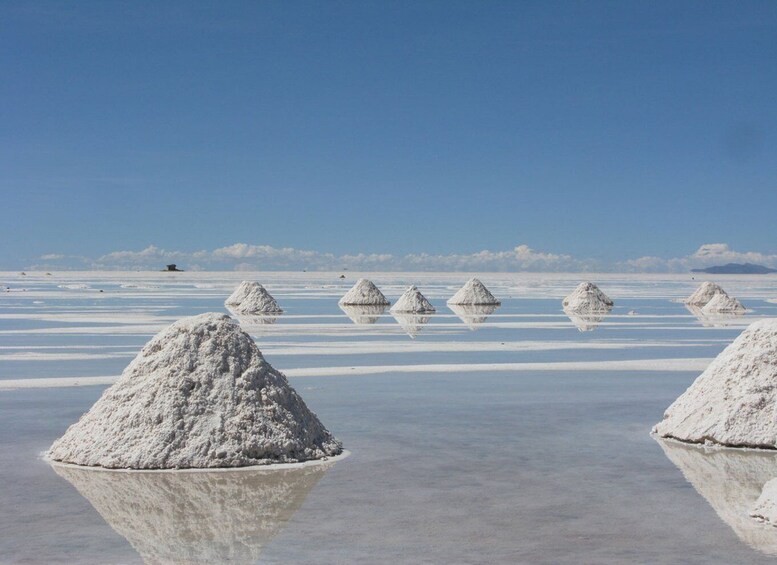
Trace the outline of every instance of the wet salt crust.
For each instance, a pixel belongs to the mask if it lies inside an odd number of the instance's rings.
[[[381,291],[372,282],[367,279],[361,278],[354,285],[339,301],[339,305],[344,306],[356,305],[365,306],[387,306],[390,304]]]
[[[47,455],[51,460],[88,466],[137,469],[215,468],[302,462],[340,454],[342,446],[321,423],[287,381],[285,376],[267,363],[249,335],[242,331],[228,316],[211,313],[181,319],[155,336],[126,368],[117,382],[108,389],[86,414],[52,445]]]
[[[248,281],[243,281],[224,303],[233,312],[237,314],[275,314],[282,313],[282,310],[276,301],[262,285],[256,282]]]
[[[777,448],[777,422],[775,415],[777,388],[777,319],[765,319],[752,324],[731,343],[666,411],[662,420],[653,429],[658,435],[693,443],[704,443],[728,446],[773,449]]]
[[[478,278],[472,278],[447,301],[447,305],[486,305],[499,306],[500,302],[494,296]]]

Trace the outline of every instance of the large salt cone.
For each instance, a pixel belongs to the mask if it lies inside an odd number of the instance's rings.
[[[732,529],[739,539],[752,548],[770,555],[777,555],[777,528],[760,522],[752,517],[758,500],[767,481],[777,476],[777,452],[712,448],[683,444],[675,440],[658,440],[667,457],[677,466],[691,485],[710,505],[721,519]]]
[[[498,306],[501,304],[479,279],[473,277],[447,301],[447,305],[487,305]]]
[[[461,321],[472,331],[476,331],[481,324],[485,323],[488,317],[498,309],[498,305],[461,305],[449,304],[448,306]]]
[[[415,339],[425,325],[430,321],[431,317],[425,315],[402,313],[392,313],[392,315],[402,329],[411,339]]]
[[[243,281],[225,302],[225,306],[234,314],[281,314],[282,310],[277,302],[263,286],[257,282]]]
[[[88,466],[135,469],[212,468],[303,462],[340,454],[342,447],[309,409],[283,375],[266,362],[253,340],[226,315],[211,313],[179,320],[155,336],[128,366],[116,383],[106,390],[98,401],[51,446],[48,455],[52,460]]]
[[[354,324],[361,325],[367,325],[376,323],[386,310],[386,305],[369,306],[339,305],[340,309],[349,317]]]
[[[724,289],[715,283],[709,282],[703,282],[691,295],[684,300],[685,305],[702,308],[715,296],[719,294],[726,296],[728,296]]]
[[[406,313],[415,314],[434,313],[436,310],[432,305],[417,288],[416,286],[411,286],[404,292],[391,309],[391,313]]]
[[[372,282],[367,279],[361,278],[354,285],[339,301],[339,305],[382,306],[387,306],[390,304],[381,291]]]
[[[718,444],[732,447],[777,448],[777,421],[775,414],[777,395],[777,319],[768,319],[753,323],[733,341],[665,412],[663,420],[655,426],[654,432],[663,437],[671,437],[685,442]]]
[[[709,302],[702,308],[702,313],[707,316],[722,315],[743,315],[746,311],[745,307],[735,298],[722,294],[717,294],[711,298]]]
[[[609,312],[613,306],[614,302],[594,284],[590,282],[583,282],[578,285],[573,292],[563,299],[562,305],[565,312],[572,312],[585,315],[595,313]]]
[[[126,539],[147,564],[203,564],[228,563],[251,564],[258,562],[261,551],[283,528],[303,503],[308,494],[328,469],[329,463],[293,469],[263,470],[237,470],[175,473],[108,471],[54,464],[54,470],[76,488],[115,531]]]

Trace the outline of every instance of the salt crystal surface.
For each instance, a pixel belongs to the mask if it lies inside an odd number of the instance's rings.
[[[684,303],[687,305],[702,308],[715,296],[719,294],[727,296],[727,294],[723,288],[714,283],[708,281],[702,283],[695,292],[685,299]]]
[[[233,312],[237,314],[277,314],[283,312],[276,301],[262,285],[256,282],[248,281],[243,281],[224,303]]]
[[[777,421],[775,417],[777,394],[777,319],[768,319],[753,323],[734,340],[666,411],[663,420],[654,427],[654,432],[663,437],[669,437],[688,442],[716,444],[735,447],[777,448]]]
[[[578,285],[574,291],[563,300],[562,304],[565,311],[577,313],[604,312],[608,312],[613,306],[613,301],[606,295],[594,284],[590,282],[583,282]]]
[[[391,309],[391,312],[408,313],[432,313],[436,311],[432,305],[415,286],[411,286],[406,290]]]
[[[492,305],[497,306],[501,304],[479,279],[473,277],[447,301],[447,305]]]
[[[390,304],[381,291],[372,282],[367,279],[361,278],[354,285],[339,301],[339,305],[366,305],[377,306],[384,305],[386,306]]]
[[[744,314],[746,311],[745,307],[737,299],[725,294],[715,294],[701,310],[704,315],[710,315],[722,313],[727,314]]]
[[[118,381],[105,391],[95,404],[53,444],[47,455],[53,460],[80,465],[135,469],[213,468],[301,462],[339,454],[343,448],[309,409],[284,376],[266,362],[253,340],[226,315],[210,313],[179,320],[152,338],[124,371]]]

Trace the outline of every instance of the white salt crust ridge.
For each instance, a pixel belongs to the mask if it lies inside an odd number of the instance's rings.
[[[432,305],[417,288],[416,286],[411,286],[406,290],[391,309],[391,313],[434,313],[436,310]]]
[[[728,296],[721,286],[708,281],[702,283],[695,292],[685,299],[684,303],[687,305],[702,308],[715,296],[719,294]]]
[[[479,279],[473,277],[447,301],[447,305],[489,305],[498,306],[501,304]]]
[[[608,312],[613,306],[613,301],[606,295],[594,284],[590,282],[582,282],[577,286],[575,290],[562,301],[563,309],[568,312],[582,313],[599,312]]]
[[[734,340],[666,411],[662,421],[655,426],[653,432],[659,435],[693,443],[716,444],[733,447],[746,447],[772,449],[777,448],[777,422],[775,411],[777,395],[777,319],[767,319],[753,323]]]
[[[701,310],[702,314],[706,315],[723,314],[744,314],[746,311],[745,307],[737,299],[725,294],[715,294],[710,300]]]
[[[237,314],[277,314],[283,312],[276,301],[262,285],[256,282],[248,281],[243,281],[224,303],[233,312]]]
[[[381,291],[372,282],[367,279],[361,278],[354,285],[339,301],[339,305],[361,305],[378,306],[382,305],[387,306],[390,304]]]
[[[210,313],[179,320],[152,338],[124,371],[116,383],[106,390],[98,401],[52,445],[47,455],[53,460],[77,465],[135,469],[215,468],[302,462],[340,454],[342,446],[308,408],[283,375],[266,362],[253,340],[226,315]]]
[[[777,478],[773,478],[764,485],[762,492],[750,510],[749,515],[758,520],[769,524],[773,526],[777,526]]]

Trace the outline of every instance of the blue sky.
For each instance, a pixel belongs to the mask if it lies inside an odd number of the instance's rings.
[[[486,249],[499,255],[526,244],[536,253],[562,257],[570,269],[589,264],[610,269],[648,255],[666,261],[692,256],[704,244],[724,242],[729,251],[769,261],[777,252],[774,224],[777,196],[777,3],[773,2],[98,2],[4,2],[0,21],[0,224],[4,229],[0,269],[17,269],[37,265],[107,267],[114,252],[143,253],[153,261],[174,257],[196,263],[193,254],[244,244],[249,248],[308,250],[343,264],[345,255],[465,257]],[[203,261],[202,268],[231,268],[245,261],[230,262]],[[274,266],[265,253],[259,266]]]

